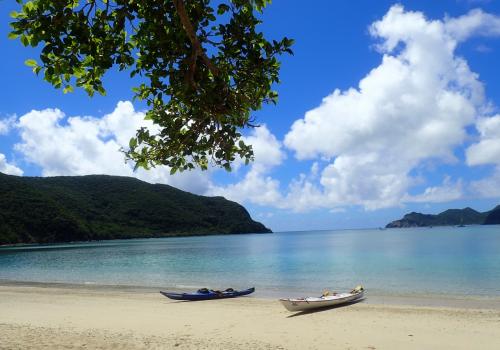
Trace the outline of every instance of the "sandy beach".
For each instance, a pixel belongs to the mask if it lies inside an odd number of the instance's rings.
[[[69,287],[14,285],[2,285],[0,289],[0,349],[360,349],[473,349],[480,345],[481,349],[497,349],[500,342],[500,310],[389,305],[382,305],[363,303],[311,313],[295,314],[287,312],[276,300],[254,297],[204,302],[175,302],[151,291],[127,290],[116,288]]]

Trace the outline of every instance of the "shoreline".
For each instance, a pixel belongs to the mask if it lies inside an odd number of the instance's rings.
[[[500,310],[500,296],[464,295],[456,295],[416,294],[372,293],[368,287],[363,304],[381,306],[435,307],[439,308],[472,309]],[[5,280],[0,278],[0,288],[5,287],[10,287],[50,289],[57,289],[70,291],[93,292],[113,292],[137,294],[155,294],[162,290],[166,290],[176,292],[181,292],[192,291],[192,289],[184,288],[176,288],[161,286],[116,285],[108,285],[92,283],[74,283],[52,282],[24,281]],[[303,293],[282,291],[284,292],[262,290],[257,289],[249,298],[267,301],[276,301],[280,298],[295,297],[304,297]]]
[[[65,348],[134,349],[368,349],[471,349],[480,344],[482,349],[496,349],[499,341],[500,310],[495,310],[370,304],[365,302],[307,313],[292,313],[287,311],[275,300],[252,297],[196,302],[173,301],[153,292],[147,291],[101,288],[78,288],[47,286],[0,285],[0,333],[2,337],[1,349],[61,349]]]
[[[250,235],[273,234],[274,233],[271,229],[270,232],[249,232],[227,233],[222,233],[218,232],[214,233],[189,233],[179,232],[155,234],[132,237],[127,237],[103,239],[78,241],[58,241],[41,243],[37,242],[25,243],[14,243],[0,244],[0,248],[44,247],[49,246],[79,244],[121,241],[142,240],[151,239],[172,238],[195,237],[217,236],[240,235]]]

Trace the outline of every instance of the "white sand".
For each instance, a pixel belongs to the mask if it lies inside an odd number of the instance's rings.
[[[251,297],[213,301],[193,302],[174,302],[156,293],[95,289],[13,286],[0,286],[0,349],[484,349],[500,349],[500,310],[485,310],[376,305],[361,303],[349,306],[312,313],[295,315],[285,310],[276,300],[262,299]]]

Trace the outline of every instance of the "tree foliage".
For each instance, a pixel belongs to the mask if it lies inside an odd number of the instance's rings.
[[[230,170],[230,164],[238,156],[248,161],[253,159],[252,147],[241,140],[241,129],[253,126],[252,113],[267,103],[277,103],[277,93],[271,89],[273,84],[279,82],[280,54],[291,52],[292,39],[286,39],[268,41],[256,27],[261,23],[259,15],[270,0],[146,0],[56,0],[16,0],[21,6],[20,12],[13,12],[10,37],[19,38],[24,46],[43,46],[38,62],[32,59],[26,61],[36,74],[43,74],[44,79],[57,88],[70,92],[76,87],[82,88],[91,96],[96,92],[104,95],[103,76],[112,66],[133,76],[140,76],[141,84],[133,89],[136,98],[146,101],[149,107],[146,117],[157,125],[157,132],[142,127],[131,140],[126,155],[139,166],[146,168],[160,164],[172,167],[172,172],[199,167],[205,170],[210,162]]]
[[[0,244],[23,243],[44,243],[111,239],[156,237],[238,233],[258,233],[271,232],[265,226],[258,222],[253,221],[243,206],[220,197],[204,197],[185,192],[167,185],[152,185],[133,178],[100,175],[53,177],[24,177],[11,176],[0,173],[0,191],[2,195],[0,203]]]

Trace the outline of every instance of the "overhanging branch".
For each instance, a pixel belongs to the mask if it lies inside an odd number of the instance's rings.
[[[219,76],[219,69],[217,68],[206,54],[198,38],[191,22],[189,18],[186,10],[185,5],[183,0],[173,0],[173,2],[178,14],[185,31],[195,51],[197,56],[201,57],[203,61],[209,69],[211,73],[215,76]]]

